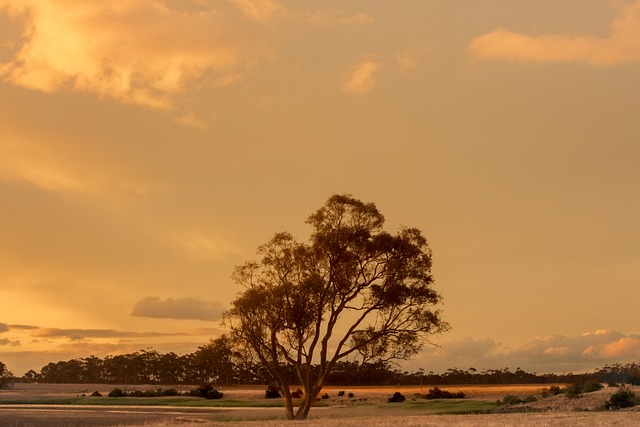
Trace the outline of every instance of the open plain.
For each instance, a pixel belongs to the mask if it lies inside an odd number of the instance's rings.
[[[383,427],[400,425],[404,427],[449,425],[462,426],[508,426],[517,425],[558,426],[640,426],[640,413],[637,409],[614,411],[603,411],[604,402],[617,389],[608,387],[577,399],[569,399],[562,395],[541,399],[540,394],[545,385],[496,385],[440,386],[451,392],[463,391],[467,397],[462,399],[428,401],[417,397],[417,393],[426,393],[431,386],[403,387],[328,387],[323,390],[330,397],[320,401],[303,424],[310,427],[359,427],[366,426]],[[91,392],[98,391],[105,397],[115,386],[129,391],[158,389],[158,386],[121,386],[98,384],[16,384],[13,389],[0,391],[0,425],[14,427],[76,427],[87,426],[110,427],[140,426],[153,427],[184,426],[229,426],[263,426],[272,427],[290,425],[284,418],[284,410],[277,401],[264,399],[264,386],[223,387],[224,400],[207,400],[189,397],[125,398],[90,397]],[[537,396],[539,400],[525,404],[498,408],[494,403],[506,395],[525,396]],[[403,403],[388,403],[387,399],[396,391],[400,392],[408,398]],[[354,394],[353,398],[338,397],[339,390]],[[175,387],[185,392],[190,387]],[[633,391],[640,392],[637,386]]]

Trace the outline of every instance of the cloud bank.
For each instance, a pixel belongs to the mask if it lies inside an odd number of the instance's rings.
[[[537,337],[515,349],[505,348],[492,338],[476,339],[469,337],[444,341],[441,348],[425,348],[423,355],[413,364],[418,365],[422,364],[430,370],[442,370],[453,367],[464,369],[471,367],[479,369],[492,369],[506,367],[521,367],[525,370],[543,372],[575,372],[592,370],[610,363],[627,363],[640,359],[640,335],[623,333],[618,331],[605,329],[570,337],[555,334]]]
[[[126,0],[115,2],[89,2],[81,0],[2,0],[0,4],[0,11],[5,8],[13,18],[22,24],[22,38],[14,58],[0,65],[0,77],[17,85],[44,92],[71,89],[157,109],[172,108],[174,95],[184,90],[205,87],[227,86],[242,78],[254,64],[270,54],[266,44],[243,25],[242,21],[267,19],[278,10],[276,3],[242,0],[234,0],[239,9],[231,8],[222,9],[202,8],[194,10],[178,9],[166,1],[146,0]]]
[[[208,321],[216,321],[221,318],[223,309],[221,303],[213,301],[207,301],[194,298],[172,298],[162,299],[158,297],[147,297],[137,302],[131,314],[132,316],[154,318],[183,319],[188,319]]]
[[[515,32],[503,28],[495,30],[474,39],[467,48],[471,56],[482,59],[530,63],[575,62],[594,66],[612,66],[627,63],[640,61],[640,0],[637,0],[631,4],[621,7],[618,14],[611,24],[611,30],[608,37],[602,38],[589,35],[564,35],[560,34],[528,35]]]

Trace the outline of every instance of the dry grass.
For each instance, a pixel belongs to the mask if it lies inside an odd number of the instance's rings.
[[[555,396],[511,408],[535,412],[473,415],[433,415],[433,409],[422,399],[413,398],[416,393],[424,394],[434,386],[414,387],[327,387],[322,391],[330,394],[330,399],[322,400],[326,407],[312,409],[309,420],[304,423],[305,427],[392,427],[438,426],[442,425],[467,426],[509,426],[513,425],[556,426],[640,426],[639,408],[614,412],[596,412],[602,409],[604,403],[618,388],[605,388],[597,392],[585,394],[580,399],[568,399],[563,395]],[[239,408],[195,410],[191,413],[175,413],[169,408],[164,419],[142,422],[138,424],[131,420],[126,421],[115,416],[112,423],[103,425],[115,426],[166,427],[179,425],[185,427],[203,426],[207,427],[220,426],[230,427],[249,426],[259,426],[272,427],[293,425],[283,419],[284,413],[282,408]],[[0,391],[0,399],[33,397],[74,396],[99,391],[104,394],[116,387],[125,388],[130,391],[156,389],[161,387],[147,385],[137,386],[53,384],[17,384],[13,390]],[[501,386],[483,385],[443,386],[439,388],[453,392],[464,391],[470,401],[494,402],[508,394],[520,396],[540,395],[543,388],[548,388],[548,385],[517,385]],[[223,388],[225,399],[248,401],[264,401],[264,386],[244,387]],[[387,404],[386,399],[398,390],[407,397],[407,402],[400,404]],[[339,391],[351,392],[355,395],[353,399],[338,396]],[[55,425],[36,423],[30,424],[15,424],[29,427]],[[640,395],[640,387],[634,387],[633,391]],[[172,386],[162,386],[164,390]],[[190,390],[190,386],[181,390]]]

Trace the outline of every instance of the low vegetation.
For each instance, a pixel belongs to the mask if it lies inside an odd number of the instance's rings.
[[[640,400],[633,391],[627,388],[621,388],[608,399],[605,403],[605,408],[611,410],[616,410],[625,408],[629,408],[640,404]]]

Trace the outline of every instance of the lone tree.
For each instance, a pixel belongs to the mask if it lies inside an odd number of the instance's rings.
[[[414,228],[402,228],[395,236],[383,230],[384,218],[373,203],[364,203],[348,195],[334,195],[306,221],[313,229],[308,243],[297,242],[289,233],[279,233],[257,250],[261,261],[249,262],[235,268],[233,280],[244,287],[225,314],[226,321],[232,332],[269,372],[284,397],[287,419],[305,419],[327,376],[338,361],[349,356],[365,361],[378,360],[406,359],[419,352],[428,335],[448,330],[448,324],[441,319],[440,311],[433,308],[442,298],[434,289],[431,273],[431,252],[421,232]],[[289,386],[301,384],[304,390],[302,398],[294,403]],[[294,367],[297,378],[289,377],[287,366]]]

